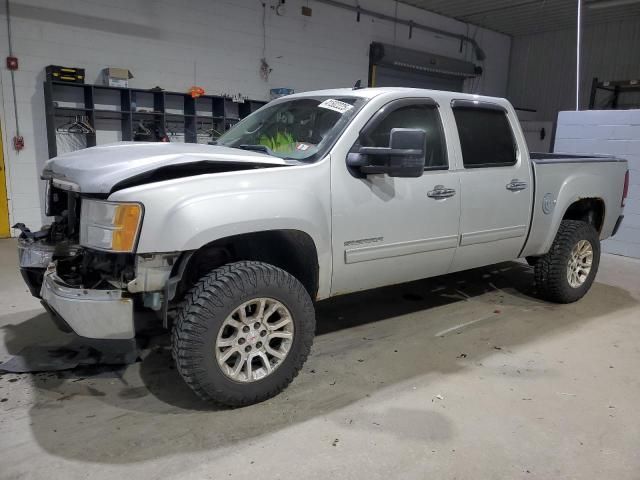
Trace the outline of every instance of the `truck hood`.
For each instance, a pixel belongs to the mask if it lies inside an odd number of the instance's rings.
[[[115,190],[129,186],[187,176],[209,173],[214,173],[288,165],[284,160],[263,153],[218,146],[184,143],[140,142],[119,142],[111,144],[84,149],[58,156],[46,161],[42,175],[43,179],[53,178],[60,187],[82,192],[108,194]]]

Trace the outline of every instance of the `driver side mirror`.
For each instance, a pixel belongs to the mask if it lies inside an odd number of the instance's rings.
[[[392,177],[420,177],[424,173],[426,142],[426,131],[419,129],[395,128],[390,131],[389,147],[365,147],[357,145],[347,156],[347,167],[361,177],[374,174],[386,174]]]

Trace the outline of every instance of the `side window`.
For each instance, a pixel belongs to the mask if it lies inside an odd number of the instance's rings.
[[[413,128],[425,130],[427,136],[425,169],[446,169],[448,165],[441,121],[437,108],[431,105],[417,104],[398,108],[392,111],[371,131],[365,137],[361,137],[360,144],[367,147],[389,147],[390,133],[392,128]]]
[[[504,166],[510,166],[516,163],[517,146],[505,112],[498,110],[463,107],[454,107],[453,111],[459,134],[464,166],[466,168],[474,168]]]

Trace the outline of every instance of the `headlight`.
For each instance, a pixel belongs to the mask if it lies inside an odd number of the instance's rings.
[[[81,206],[80,245],[101,250],[116,252],[132,252],[135,248],[139,231],[141,225],[143,209],[141,204],[135,203],[122,203],[83,199]]]

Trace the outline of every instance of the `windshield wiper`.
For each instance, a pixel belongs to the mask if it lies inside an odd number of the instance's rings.
[[[235,148],[252,151],[259,151],[267,154],[273,156],[277,156],[270,148],[264,145],[260,145],[258,144],[254,145],[248,144],[242,144]]]

